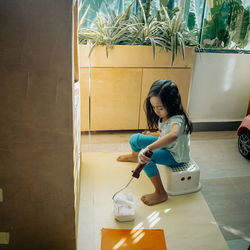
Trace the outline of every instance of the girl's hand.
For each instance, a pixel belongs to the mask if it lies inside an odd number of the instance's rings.
[[[146,152],[150,150],[146,147],[147,148],[145,148],[142,150],[141,151],[139,154],[139,162],[142,164],[147,164],[150,160],[150,158],[145,155]]]
[[[142,131],[142,134],[146,135],[150,135],[158,137],[160,136],[160,132],[159,131],[151,132],[147,130],[143,130],[145,131]]]

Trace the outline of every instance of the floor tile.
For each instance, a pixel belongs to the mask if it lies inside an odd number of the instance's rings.
[[[248,241],[241,239],[237,239],[239,240],[231,240],[227,241],[228,247],[229,245],[230,250],[249,250],[250,248],[249,249],[250,245],[250,241]]]
[[[235,239],[245,237],[250,237],[250,189],[249,185],[250,181],[250,177],[236,177],[232,178],[227,178],[207,179],[201,180],[202,186],[202,192],[206,201],[212,212],[226,240]]]
[[[250,161],[241,156],[238,150],[238,137],[235,131],[214,131],[210,132],[194,132],[191,136],[191,156],[196,161],[200,168],[201,173],[202,193],[225,239],[227,240],[231,250],[244,250],[250,240]],[[82,137],[81,152],[130,152],[129,139],[131,135],[137,131],[112,131],[108,132],[99,132],[83,133]]]

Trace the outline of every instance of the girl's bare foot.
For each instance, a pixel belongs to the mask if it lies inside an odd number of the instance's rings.
[[[124,162],[138,162],[138,153],[134,152],[133,152],[129,154],[120,155],[117,159],[117,161]]]
[[[155,192],[155,193],[143,195],[141,198],[141,199],[145,204],[149,206],[164,202],[165,201],[168,199],[168,195],[167,192],[163,192],[161,193]]]

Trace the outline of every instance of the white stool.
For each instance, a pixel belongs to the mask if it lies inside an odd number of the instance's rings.
[[[201,189],[200,178],[200,171],[199,167],[194,160],[191,160],[191,161],[184,165],[180,166],[169,167],[164,165],[160,165],[156,164],[160,167],[158,167],[164,188],[165,188],[169,195],[178,195],[190,193],[198,191]]]

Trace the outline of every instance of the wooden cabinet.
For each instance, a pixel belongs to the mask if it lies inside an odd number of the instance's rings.
[[[133,68],[126,69],[124,68],[93,68],[91,71],[91,124],[91,129],[95,131],[100,130],[130,130],[138,127],[139,119],[140,91],[141,93],[141,69]]]
[[[183,105],[186,109],[188,104],[189,91],[195,55],[192,48],[186,48],[186,59],[184,61],[178,57],[173,67],[171,67],[171,53],[157,51],[155,61],[152,56],[152,48],[145,46],[119,46],[114,49],[109,51],[109,57],[106,58],[105,47],[97,47],[90,58],[88,55],[89,48],[86,46],[80,46],[80,72],[81,94],[81,127],[82,131],[88,131],[89,129],[93,131],[118,130],[127,130],[146,129],[146,123],[145,114],[143,110],[143,104],[150,87],[154,81],[165,78],[175,81],[179,88],[182,99]]]
[[[89,129],[89,69],[87,68],[81,68],[80,71],[80,87],[81,105],[81,131],[88,131]]]

